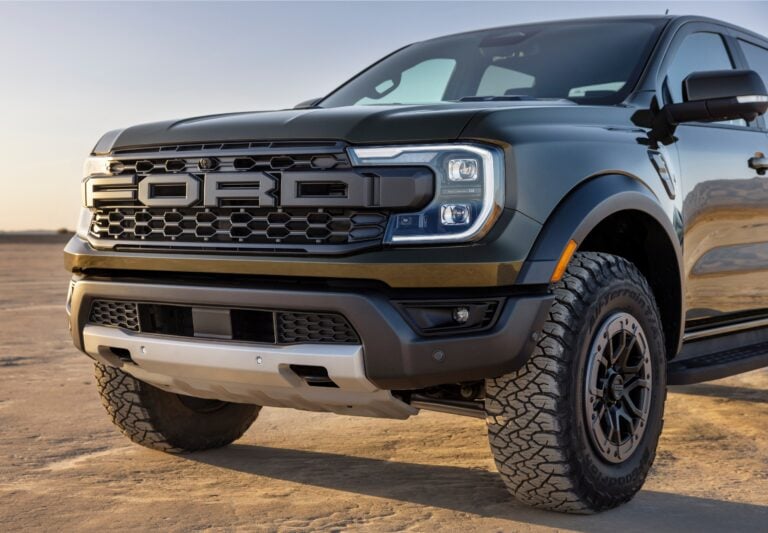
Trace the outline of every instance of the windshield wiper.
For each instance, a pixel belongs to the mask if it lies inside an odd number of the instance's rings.
[[[537,98],[528,96],[518,95],[507,95],[503,96],[467,96],[459,98],[458,101],[463,102],[473,102],[496,101],[519,101],[536,100]]]
[[[570,102],[574,103],[573,100],[562,98],[540,98],[522,95],[507,95],[503,96],[468,96],[462,97],[457,100],[459,102],[482,102],[505,101],[553,101]]]

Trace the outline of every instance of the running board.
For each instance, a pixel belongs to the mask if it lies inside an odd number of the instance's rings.
[[[747,345],[712,353],[674,360],[668,364],[668,385],[686,385],[719,379],[754,370],[768,366],[768,342],[762,342],[754,344]]]
[[[474,401],[439,400],[418,394],[412,394],[410,401],[410,405],[415,408],[425,410],[484,419],[486,415],[482,403]]]

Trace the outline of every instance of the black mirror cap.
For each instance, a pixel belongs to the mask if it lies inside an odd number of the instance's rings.
[[[714,71],[696,72],[688,76],[683,82],[683,94],[685,102],[689,102],[731,98],[745,96],[768,95],[765,85],[761,77],[757,72],[750,70],[726,70],[724,71]]]
[[[738,70],[736,71],[717,71],[693,73],[684,80],[683,87],[685,102],[680,104],[671,104],[665,108],[672,124],[680,124],[690,122],[714,122],[741,119],[751,122],[768,111],[768,91],[759,74],[750,70]]]

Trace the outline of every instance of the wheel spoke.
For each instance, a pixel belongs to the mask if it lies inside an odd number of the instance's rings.
[[[599,378],[589,382],[589,394],[597,398],[602,399],[604,396],[606,381],[604,378]]]
[[[608,338],[607,341],[607,350],[606,350],[601,354],[601,358],[603,358],[605,354],[606,351],[608,352],[608,357],[609,367],[612,362],[614,358],[614,339],[612,338]]]
[[[637,417],[644,420],[645,418],[643,414],[641,409],[636,406],[633,399],[629,395],[625,395],[622,399],[622,403],[625,409],[627,408]]]
[[[626,345],[623,351],[620,355],[617,361],[618,365],[621,369],[623,373],[627,371],[627,363],[637,341],[637,337],[633,335],[628,345]]]
[[[632,391],[638,387],[641,387],[647,390],[651,389],[650,388],[650,381],[643,379],[635,379],[624,385],[624,394],[625,396]]]
[[[622,408],[617,409],[617,416],[621,418],[624,418],[629,424],[632,429],[633,432],[635,427],[635,422],[633,418],[625,409],[623,405],[622,404]]]
[[[606,419],[608,423],[608,431],[606,434],[606,445],[610,443],[614,434],[616,430],[614,419],[610,410],[606,410]]]
[[[601,403],[601,405],[600,409],[596,414],[592,421],[592,428],[594,429],[595,425],[600,424],[605,413],[606,409],[605,403]]]
[[[622,330],[620,334],[620,343],[618,348],[616,349],[613,348],[613,338],[610,343],[611,347],[610,362],[611,366],[615,365],[624,352],[627,344],[627,334],[626,330]]]
[[[618,447],[622,442],[621,431],[621,427],[620,420],[621,416],[620,409],[617,408],[613,410],[613,414],[615,426],[614,432],[616,436],[615,443]]]

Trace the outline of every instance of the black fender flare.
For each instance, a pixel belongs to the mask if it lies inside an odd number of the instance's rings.
[[[586,180],[573,189],[558,205],[546,221],[521,269],[516,283],[527,285],[549,284],[554,269],[568,242],[573,239],[579,246],[592,230],[610,215],[624,211],[638,211],[652,218],[664,231],[674,251],[679,278],[681,299],[684,292],[684,275],[681,237],[675,227],[681,227],[664,208],[658,198],[641,180],[622,174],[605,174]],[[679,349],[684,327],[684,302],[680,301],[679,334],[673,356]]]

